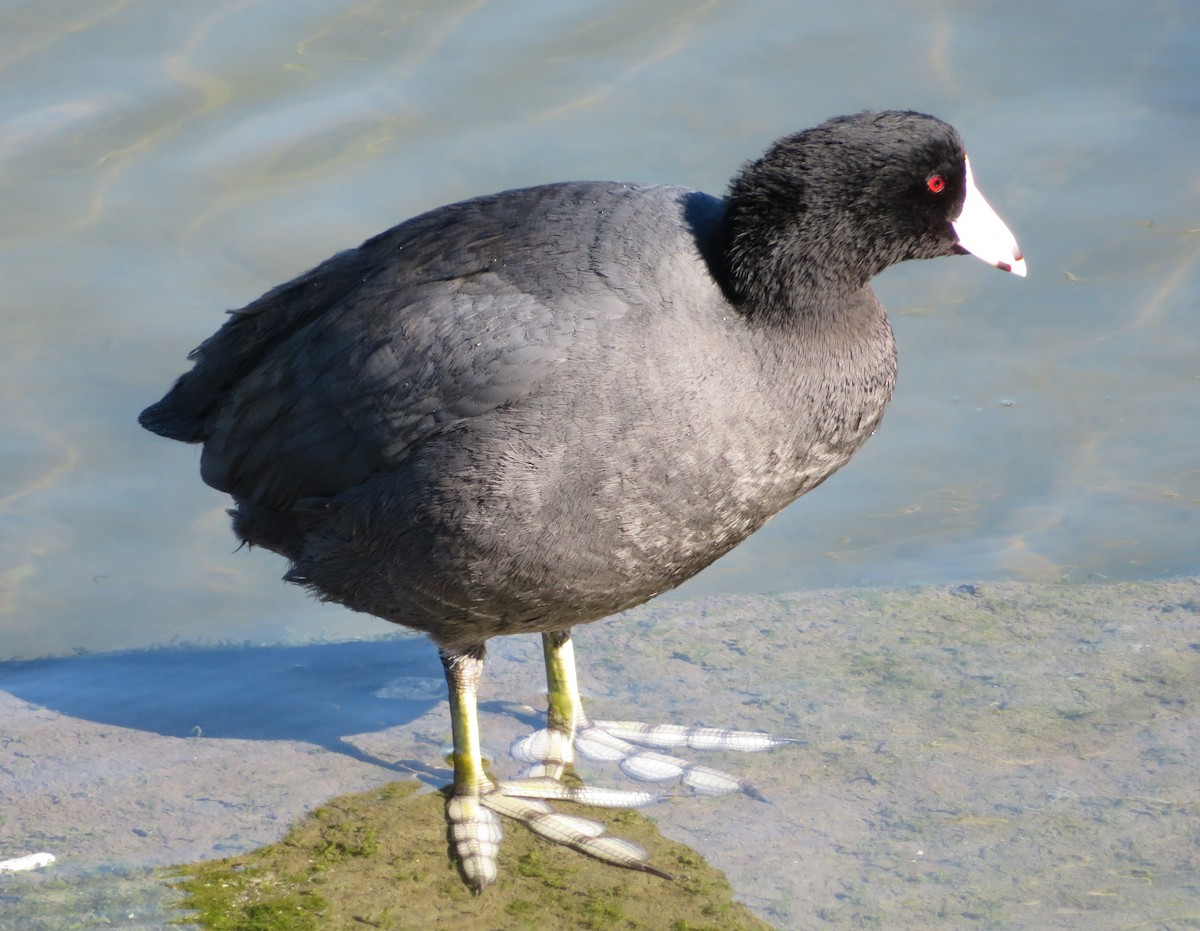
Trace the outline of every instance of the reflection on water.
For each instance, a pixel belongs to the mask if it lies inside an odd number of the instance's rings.
[[[1024,282],[951,259],[894,268],[877,283],[901,343],[901,386],[882,429],[846,470],[681,590],[678,595],[1009,578],[1040,580],[1152,579],[1197,572],[1199,332],[1193,316],[1200,297],[1200,120],[1200,7],[1181,0],[1139,5],[1017,2],[971,11],[945,0],[860,5],[698,0],[615,5],[586,0],[501,4],[219,2],[199,7],[148,0],[86,5],[10,3],[0,47],[0,271],[6,284],[0,369],[0,658],[189,643],[275,643],[381,635],[381,622],[315,603],[278,581],[284,566],[271,553],[234,552],[221,497],[198,482],[196,452],[141,432],[134,418],[185,366],[184,355],[218,326],[221,312],[417,211],[472,194],[567,177],[681,182],[718,193],[737,166],[778,135],[844,111],[906,105],[945,116],[964,132],[981,185],[1017,234],[1031,267]]]

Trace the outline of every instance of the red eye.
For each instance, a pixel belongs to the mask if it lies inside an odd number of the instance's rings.
[[[944,190],[946,182],[942,176],[936,174],[930,176],[927,180],[927,187],[929,191],[936,194],[940,193]]]

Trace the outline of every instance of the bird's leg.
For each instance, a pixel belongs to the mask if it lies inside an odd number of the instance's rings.
[[[478,683],[483,669],[484,649],[481,644],[462,651],[439,651],[448,685],[452,729],[454,781],[453,793],[447,804],[447,814],[456,852],[466,880],[479,893],[497,877],[496,858],[502,834],[499,817],[482,803],[483,796],[496,790],[484,770],[480,746],[477,706]]]
[[[540,758],[527,774],[531,777],[541,776],[560,781],[571,768],[574,760],[574,742],[577,728],[588,723],[582,708],[577,679],[573,643],[569,630],[544,632],[542,636],[548,695],[546,745],[539,754]]]
[[[561,781],[564,774],[571,776],[576,726],[585,721],[578,690],[573,649],[569,631],[543,633],[543,641],[549,698],[549,726],[538,733],[538,760],[522,783],[501,783],[499,787],[489,786],[482,796],[482,804],[493,811],[519,821],[539,836],[617,866],[648,872],[670,880],[668,874],[648,864],[648,853],[637,844],[604,834],[604,825],[588,818],[558,813],[540,799],[553,797],[612,807],[635,807],[658,799],[649,793],[608,790],[591,790],[578,783],[568,786]],[[522,791],[521,787],[537,786],[542,791]]]
[[[516,741],[511,749],[515,758],[527,764],[520,780],[503,782],[499,788],[505,795],[530,798],[557,798],[604,807],[623,808],[639,807],[661,800],[661,794],[641,791],[617,790],[584,786],[574,773],[573,764],[578,736],[593,727],[583,709],[578,685],[573,644],[569,630],[544,632],[542,636],[548,695],[547,727]]]
[[[544,799],[562,799],[604,807],[631,808],[666,798],[661,792],[608,789],[583,785],[572,773],[575,750],[593,759],[616,761],[629,776],[647,782],[677,781],[694,792],[713,794],[737,791],[762,798],[753,785],[716,770],[645,748],[669,748],[763,750],[789,741],[761,733],[621,722],[591,722],[584,713],[577,682],[573,647],[569,630],[542,635],[548,688],[548,727],[513,743],[513,755],[529,764],[524,779],[494,784],[483,770],[477,713],[477,688],[483,665],[483,645],[465,650],[440,652],[449,688],[454,750],[454,792],[446,808],[454,844],[466,880],[479,892],[497,878],[497,855],[502,832],[497,814],[516,819],[539,836],[619,866],[671,877],[649,864],[647,852],[636,844],[604,834],[604,825],[590,819],[555,812]]]
[[[498,876],[497,855],[503,834],[498,813],[518,820],[535,833],[555,843],[565,845],[615,865],[646,871],[669,879],[669,875],[647,864],[648,853],[637,844],[604,835],[604,826],[590,819],[556,813],[540,799],[503,795],[484,771],[480,745],[477,706],[478,683],[482,673],[484,653],[483,645],[459,651],[440,651],[448,686],[452,727],[454,779],[453,793],[447,804],[447,815],[456,854],[467,882],[479,893]],[[572,684],[556,686],[561,694],[575,696],[559,708],[578,705],[573,656],[569,649],[556,660],[554,676],[566,676]],[[569,734],[561,745],[569,755],[571,744]],[[570,636],[563,634],[568,648]]]

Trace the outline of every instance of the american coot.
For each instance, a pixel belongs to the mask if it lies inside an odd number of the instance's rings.
[[[476,198],[419,215],[333,258],[239,310],[191,356],[195,366],[139,418],[147,429],[176,440],[203,443],[201,477],[234,497],[233,528],[241,539],[289,558],[288,578],[324,599],[426,632],[438,645],[448,681],[453,725],[454,791],[447,810],[464,874],[477,890],[494,880],[500,813],[518,818],[552,839],[627,866],[650,870],[643,853],[531,798],[579,796],[552,778],[539,785],[493,784],[481,766],[475,694],[488,637],[541,631],[549,686],[549,729],[522,745],[557,778],[571,761],[576,730],[649,777],[674,774],[701,791],[754,790],[718,772],[636,749],[628,743],[761,749],[781,741],[751,733],[593,725],[582,714],[568,629],[637,605],[695,575],[845,463],[877,427],[895,384],[895,346],[886,314],[867,282],[899,261],[971,252],[999,269],[1026,274],[1015,239],[978,192],[960,138],[952,127],[928,115],[886,111],[838,118],[783,139],[740,170],[724,199],[679,187],[595,182],[558,183]]]

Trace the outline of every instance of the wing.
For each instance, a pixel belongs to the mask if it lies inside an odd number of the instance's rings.
[[[208,484],[267,507],[283,508],[306,496],[334,494],[377,472],[397,466],[423,437],[521,401],[568,355],[576,341],[626,313],[630,304],[606,285],[603,270],[591,267],[588,250],[605,218],[595,188],[631,189],[620,185],[570,184],[514,191],[443,208],[406,222],[328,261],[243,308],[191,355],[195,364],[160,402],[142,413],[141,424],[165,436],[205,444],[201,474]]]

